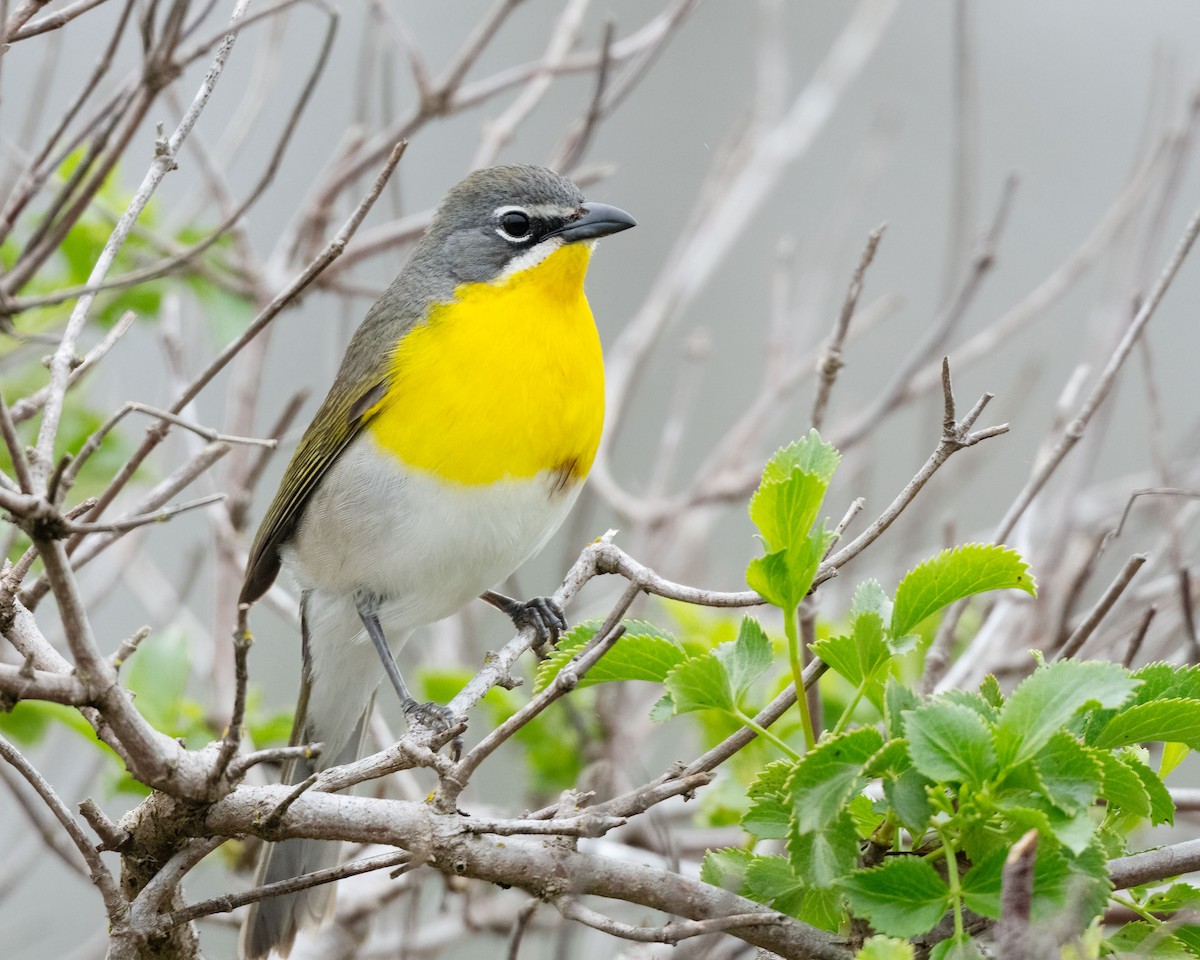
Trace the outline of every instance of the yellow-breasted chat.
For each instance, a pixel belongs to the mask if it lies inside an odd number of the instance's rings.
[[[401,273],[370,310],[354,335],[331,387],[288,465],[251,550],[241,601],[252,604],[284,568],[300,589],[303,663],[293,742],[323,742],[321,756],[284,771],[291,783],[358,756],[377,685],[386,674],[411,722],[453,723],[442,706],[418,703],[403,681],[394,656],[413,632],[481,597],[549,638],[565,626],[564,613],[545,597],[519,602],[491,590],[537,552],[564,521],[593,462],[603,426],[604,384],[601,344],[584,291],[584,277],[596,239],[636,225],[625,211],[585,200],[574,183],[540,166],[510,165],[477,170],[448,192]],[[243,957],[287,956],[299,928],[322,920],[331,896],[328,886],[262,901],[252,907],[241,937]],[[257,880],[266,884],[335,863],[336,843],[290,839],[266,847]]]

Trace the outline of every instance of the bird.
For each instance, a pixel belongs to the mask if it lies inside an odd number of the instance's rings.
[[[585,274],[597,239],[634,227],[637,221],[618,207],[586,200],[574,182],[542,166],[513,164],[477,169],[448,191],[397,277],[369,310],[351,339],[333,383],[294,452],[252,545],[239,603],[253,604],[285,570],[300,590],[302,671],[292,743],[322,743],[319,755],[284,766],[285,783],[358,758],[377,687],[386,675],[410,723],[446,728],[457,722],[443,706],[416,701],[394,657],[415,630],[452,614],[478,596],[551,640],[567,627],[563,611],[547,597],[518,601],[493,590],[542,548],[566,518],[595,459],[604,420],[604,369],[601,342],[584,289]],[[244,960],[289,954],[299,929],[320,923],[332,908],[331,884],[254,903],[242,930],[240,950]],[[290,878],[337,863],[337,843],[291,839],[265,845],[255,881],[260,884]]]

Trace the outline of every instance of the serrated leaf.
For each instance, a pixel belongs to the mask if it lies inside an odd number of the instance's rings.
[[[750,808],[741,819],[741,827],[751,834],[761,839],[787,839],[791,815],[790,806],[780,799],[773,797],[762,797],[751,802]]]
[[[1163,699],[1193,699],[1200,700],[1200,666],[1194,665],[1180,666],[1163,662],[1156,662],[1144,666],[1133,672],[1134,678],[1143,681],[1133,700],[1134,703],[1143,703]]]
[[[886,778],[883,782],[884,794],[901,823],[915,836],[922,836],[934,812],[933,806],[929,799],[928,790],[935,785],[913,767],[892,778]]]
[[[914,951],[912,945],[905,941],[878,935],[868,939],[856,955],[855,960],[914,960]]]
[[[810,645],[814,653],[856,688],[869,678],[892,656],[884,637],[884,625],[878,614],[864,613],[855,619],[852,635],[823,638]]]
[[[1156,892],[1147,897],[1143,905],[1147,911],[1157,913],[1173,913],[1184,909],[1193,910],[1200,909],[1200,889],[1193,885],[1185,882],[1175,882],[1165,890]]]
[[[1163,780],[1191,753],[1191,749],[1184,744],[1171,742],[1164,743],[1160,760],[1159,775]]]
[[[850,621],[865,613],[875,614],[885,623],[890,621],[892,613],[892,601],[878,581],[870,578],[861,582],[856,589],[850,605]]]
[[[1054,735],[1037,755],[1034,762],[1049,800],[1065,812],[1073,812],[1090,806],[1102,787],[1102,777],[1100,765],[1086,748],[1067,732],[1061,732]]]
[[[871,797],[864,793],[851,799],[846,808],[850,815],[855,827],[856,832],[861,839],[867,839],[874,835],[885,819],[884,815],[877,811],[876,803]]]
[[[1120,666],[1108,662],[1062,660],[1036,670],[1018,686],[1001,709],[995,732],[995,741],[1000,765],[1018,764],[1033,757],[1074,715],[1088,706],[1118,707],[1133,693],[1136,683]]]
[[[890,634],[895,638],[906,636],[924,619],[958,600],[984,592],[1000,589],[1019,589],[1036,596],[1036,587],[1027,565],[1015,551],[998,544],[966,544],[943,552],[921,563],[904,577],[896,589]]]
[[[796,763],[785,787],[798,830],[802,833],[820,830],[843,810],[845,806],[865,786],[864,766],[883,745],[883,739],[874,728],[862,728],[821,742]]]
[[[989,728],[979,714],[967,707],[954,703],[941,701],[929,703],[907,713],[905,717],[905,731],[913,764],[924,775],[934,781],[943,782],[981,784],[996,773],[996,756]]]
[[[917,694],[908,686],[900,683],[893,678],[888,678],[884,692],[885,712],[885,725],[889,738],[904,738],[904,716],[906,712],[919,706],[921,701]]]
[[[945,881],[928,862],[916,856],[904,855],[887,858],[880,866],[865,870],[856,870],[839,885],[854,914],[866,918],[874,929],[891,936],[908,938],[918,936],[931,930],[947,912],[950,904],[950,891]]]
[[[1152,769],[1129,751],[1122,751],[1116,757],[1135,773],[1146,790],[1150,805],[1149,818],[1152,826],[1162,823],[1173,824],[1175,805],[1168,790]]]
[[[1200,749],[1200,700],[1175,698],[1135,704],[1122,710],[1103,727],[1094,741],[1096,746],[1110,749],[1143,742],[1180,742],[1192,749]]]
[[[741,820],[742,828],[761,839],[786,839],[790,818],[790,806],[785,797],[785,783],[794,765],[794,760],[780,760],[768,764],[759,774],[747,790],[747,798],[751,801],[750,808]]]
[[[811,587],[821,560],[832,540],[832,534],[822,528],[784,548],[755,559],[748,565],[746,577],[748,585],[769,602],[784,609],[794,609],[806,595]]]
[[[979,691],[980,695],[989,703],[998,710],[1004,705],[1005,700],[998,681],[994,674],[989,673],[983,679],[980,684]]]
[[[579,680],[580,688],[607,682],[626,680],[662,682],[670,670],[688,655],[674,638],[646,621],[623,620],[626,631],[600,661]],[[535,692],[544,689],[561,670],[591,641],[602,624],[600,620],[590,620],[576,625],[561,638],[550,656],[539,664],[535,677]]]
[[[739,848],[727,848],[719,850],[707,850],[701,866],[700,877],[702,881],[711,885],[739,893],[745,888],[745,875],[749,864],[754,858],[753,854]]]
[[[1125,813],[1144,818],[1151,815],[1151,806],[1149,793],[1141,779],[1131,766],[1122,762],[1112,753],[1094,748],[1089,748],[1090,753],[1100,766],[1102,777],[1101,794],[1110,806],[1118,808]]]
[[[743,617],[736,640],[720,644],[714,653],[724,666],[732,689],[734,700],[739,703],[754,682],[771,666],[773,658],[771,643],[759,623],[751,617]]]
[[[1194,960],[1195,954],[1190,951],[1184,941],[1173,935],[1171,928],[1161,924],[1138,920],[1127,923],[1106,940],[1117,960]]]
[[[989,723],[994,723],[998,716],[998,709],[979,693],[974,691],[955,689],[949,689],[939,695],[939,700],[959,704],[972,710]]]
[[[1059,849],[1048,843],[1039,843],[1035,864],[1031,905],[1031,918],[1035,923],[1053,919],[1067,905],[1073,879],[1077,871],[1072,860]],[[970,910],[993,919],[999,918],[1001,910],[1002,873],[1008,850],[1000,849],[980,860],[963,875],[961,882],[964,905]]]
[[[764,480],[753,495],[749,504],[749,513],[768,552],[786,549],[802,540],[810,531],[817,518],[828,485],[818,477],[794,467],[789,474],[774,480]]]
[[[788,856],[797,875],[804,877],[812,887],[828,887],[842,877],[846,876],[856,866],[859,852],[858,838],[852,821],[848,813],[841,812],[818,831],[801,833],[795,829],[796,825],[794,819],[790,824],[787,845]]]
[[[748,897],[759,903],[770,903],[778,897],[783,897],[801,890],[805,885],[802,879],[796,874],[788,860],[784,856],[770,855],[757,855],[750,860],[746,868],[744,888]]]
[[[733,710],[735,706],[730,680],[724,665],[714,651],[702,655],[685,659],[671,669],[665,680],[665,688],[672,701],[674,712],[680,714],[705,709]]]
[[[841,459],[837,450],[830,444],[822,440],[816,429],[811,429],[806,436],[795,441],[777,451],[764,466],[763,479],[767,481],[777,481],[789,476],[794,469],[799,469],[806,473],[814,475],[827,484],[831,481]]]

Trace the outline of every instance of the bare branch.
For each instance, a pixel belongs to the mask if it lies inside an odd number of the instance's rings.
[[[1081,648],[1107,614],[1141,567],[1149,559],[1143,554],[1134,554],[1125,564],[1120,572],[1079,625],[1066,640],[1054,659],[1066,659],[1074,656]]]

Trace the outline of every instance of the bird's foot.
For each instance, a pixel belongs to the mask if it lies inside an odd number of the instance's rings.
[[[402,705],[405,716],[410,728],[421,727],[429,731],[435,736],[447,733],[462,723],[463,718],[456,714],[446,706],[435,702],[421,702],[409,697]],[[453,760],[457,761],[462,754],[463,740],[461,733],[450,740],[450,753]]]
[[[518,630],[529,627],[534,630],[539,647],[556,643],[561,633],[569,629],[562,607],[550,597],[536,597],[526,601],[519,601],[496,594],[493,601],[498,608],[508,615]]]

